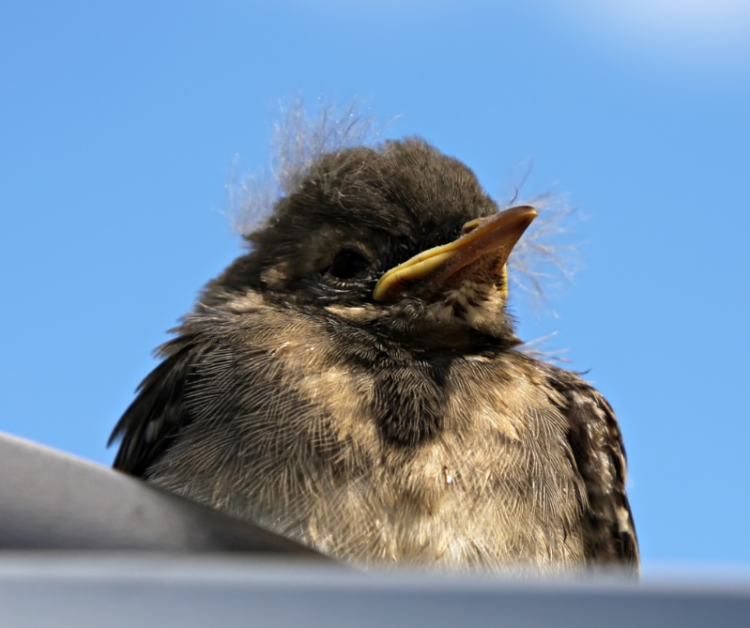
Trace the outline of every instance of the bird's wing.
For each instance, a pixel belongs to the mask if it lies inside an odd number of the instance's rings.
[[[108,445],[121,438],[121,443],[113,467],[137,476],[145,476],[149,468],[171,447],[177,436],[192,420],[185,403],[185,390],[192,377],[197,377],[195,366],[205,352],[198,334],[184,334],[159,347],[158,355],[165,358],[144,380],[138,388],[138,395],[122,416],[112,433]]]
[[[552,378],[550,384],[565,398],[565,405],[562,409],[569,422],[568,440],[579,472],[585,483],[587,494],[587,507],[584,521],[586,558],[593,564],[620,564],[631,567],[637,571],[639,563],[639,553],[636,532],[625,488],[627,471],[626,456],[617,419],[609,403],[598,391],[569,372],[556,369],[558,376]]]

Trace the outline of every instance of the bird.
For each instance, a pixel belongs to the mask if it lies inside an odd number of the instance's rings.
[[[294,177],[263,223],[245,236],[250,247],[201,291],[194,308],[157,352],[161,361],[141,384],[135,398],[115,427],[109,443],[121,441],[113,467],[160,487],[284,535],[343,562],[368,568],[408,567],[461,572],[531,571],[541,573],[614,567],[635,575],[639,569],[638,541],[626,492],[626,457],[618,421],[608,401],[578,374],[526,353],[508,306],[508,258],[539,211],[530,204],[500,208],[466,165],[415,136],[372,145],[349,146],[316,155]]]

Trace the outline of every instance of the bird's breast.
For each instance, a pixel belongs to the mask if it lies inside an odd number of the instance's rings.
[[[511,357],[477,360],[459,356],[427,358],[344,342],[304,318],[276,315],[253,322],[250,340],[219,364],[204,364],[205,373],[191,396],[193,415],[213,417],[196,423],[182,450],[191,451],[192,483],[179,485],[180,447],[175,447],[152,477],[158,483],[317,547],[326,553],[357,562],[384,564],[410,562],[443,564],[448,567],[506,564],[509,560],[561,564],[579,559],[582,553],[579,525],[583,490],[569,456],[564,420],[532,372]],[[196,450],[204,472],[195,473]],[[232,441],[232,459],[228,463],[226,441]],[[231,396],[233,404],[222,403],[221,395]]]

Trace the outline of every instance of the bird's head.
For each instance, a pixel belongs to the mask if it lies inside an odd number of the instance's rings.
[[[387,142],[378,148],[352,148],[322,155],[300,177],[294,190],[279,200],[265,225],[246,236],[253,246],[252,252],[240,258],[204,291],[202,302],[218,307],[229,306],[249,291],[261,292],[266,300],[285,307],[299,308],[312,315],[334,317],[348,324],[418,344],[458,346],[481,337],[516,343],[506,306],[507,290],[506,262],[514,246],[538,213],[532,206],[520,206],[501,211],[483,191],[473,173],[459,161],[446,156],[419,139]]]

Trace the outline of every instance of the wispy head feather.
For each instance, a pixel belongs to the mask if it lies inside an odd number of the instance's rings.
[[[357,146],[374,144],[378,139],[378,130],[372,116],[362,112],[360,103],[356,100],[344,106],[339,106],[319,101],[312,114],[301,97],[296,97],[287,105],[279,103],[279,122],[275,123],[271,144],[271,159],[268,169],[258,174],[246,176],[239,184],[230,186],[230,203],[235,219],[235,228],[244,235],[255,229],[270,213],[278,200],[295,192],[319,157],[327,153],[333,153]]]
[[[511,291],[529,298],[535,308],[550,308],[550,297],[571,280],[579,265],[577,254],[579,245],[574,241],[569,226],[576,218],[576,208],[569,205],[563,195],[546,193],[523,200],[523,204],[533,205],[539,213],[539,217],[534,221],[514,249],[509,259],[509,280],[516,289]]]

